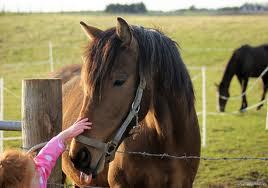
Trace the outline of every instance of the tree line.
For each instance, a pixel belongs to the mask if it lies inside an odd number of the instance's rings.
[[[135,4],[128,4],[130,5],[124,4],[110,4],[106,7],[105,12],[112,13],[131,13],[136,14],[145,13],[147,12],[146,5],[145,7],[144,3],[137,3]]]
[[[144,3],[140,2],[142,3],[128,4],[110,4],[106,6],[105,12],[110,13],[125,13],[140,14],[149,13],[170,14],[181,14],[189,12],[198,13],[200,13],[205,12],[214,14],[221,13],[233,13],[231,14],[248,13],[261,12],[268,11],[268,4],[254,4],[246,3],[239,7],[225,7],[217,9],[196,8],[196,7],[192,5],[187,9],[179,9],[174,11],[164,12],[160,10],[158,11],[148,11]]]

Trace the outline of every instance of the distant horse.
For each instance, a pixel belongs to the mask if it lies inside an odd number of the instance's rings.
[[[219,100],[220,112],[224,112],[227,101],[230,96],[229,93],[229,89],[230,83],[234,75],[236,75],[242,88],[242,103],[240,111],[244,111],[247,107],[247,102],[245,94],[248,82],[249,77],[259,77],[263,73],[262,79],[263,83],[263,93],[261,99],[262,102],[265,98],[268,86],[268,72],[266,72],[268,65],[268,45],[263,45],[256,47],[252,47],[248,45],[244,45],[234,51],[231,58],[228,63],[223,76],[222,80],[218,86],[219,96]],[[260,104],[257,108],[259,110],[264,104]]]
[[[167,153],[171,155],[184,156],[200,156],[200,136],[197,116],[194,105],[194,95],[192,83],[186,68],[181,58],[175,42],[157,30],[128,25],[122,18],[118,18],[116,27],[103,31],[81,22],[82,27],[87,35],[92,41],[85,50],[84,61],[81,77],[76,75],[63,85],[63,128],[69,126],[78,118],[88,117],[93,124],[93,129],[85,132],[71,141],[69,152],[63,153],[63,171],[79,186],[85,186],[85,174],[91,174],[97,178],[93,180],[93,185],[102,186],[119,187],[178,188],[191,188],[199,166],[199,159],[185,159],[177,160],[165,158],[157,158],[126,154],[130,152]]]
[[[80,76],[81,75],[81,71],[82,65],[80,64],[70,64],[72,65],[67,65],[60,69],[60,70],[53,72],[52,71],[49,75],[49,77],[54,78],[61,78],[62,82],[62,84],[64,84],[71,79],[76,76]]]

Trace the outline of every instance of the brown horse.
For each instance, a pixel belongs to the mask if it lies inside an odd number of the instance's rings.
[[[129,154],[128,152],[166,153],[171,155],[184,156],[200,156],[200,136],[197,116],[194,105],[194,96],[193,87],[187,70],[180,56],[176,43],[157,30],[128,25],[122,18],[118,18],[116,27],[105,31],[89,26],[81,21],[81,25],[85,32],[92,42],[87,47],[84,56],[84,62],[81,76],[75,76],[63,86],[63,115],[64,122],[63,129],[70,125],[78,118],[88,117],[93,124],[93,129],[85,132],[71,141],[69,152],[65,152],[63,156],[63,171],[79,186],[86,186],[83,180],[84,174],[92,174],[95,178],[92,185],[116,187],[146,187],[150,188],[165,187],[191,187],[198,169],[199,159],[187,159],[177,160],[166,158],[155,158]]]
[[[80,76],[81,75],[81,71],[82,65],[80,64],[70,64],[72,65],[67,65],[60,69],[60,70],[53,72],[52,71],[49,75],[49,77],[56,78],[61,78],[63,84],[64,84],[71,79],[76,76]]]

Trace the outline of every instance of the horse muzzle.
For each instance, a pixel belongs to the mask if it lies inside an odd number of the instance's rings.
[[[94,152],[92,156],[91,152],[85,147],[83,147],[76,153],[75,154],[70,151],[69,156],[75,168],[81,172],[81,174],[92,175],[93,179],[98,174],[104,169],[105,161],[105,155],[101,153],[97,152],[97,153]]]

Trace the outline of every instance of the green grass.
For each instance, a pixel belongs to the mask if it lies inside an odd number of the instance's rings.
[[[103,29],[114,26],[116,16],[111,15],[99,16],[80,14],[35,14],[25,15],[8,14],[0,16],[0,77],[4,78],[6,88],[17,96],[21,96],[21,79],[32,77],[45,77],[50,69],[49,64],[38,65],[33,62],[48,61],[48,42],[53,41],[53,54],[56,68],[68,64],[81,62],[82,47],[86,44],[87,40],[80,28],[79,21],[83,20],[90,24]],[[181,48],[181,54],[187,66],[207,66],[207,110],[213,113],[216,109],[216,90],[213,82],[219,82],[222,76],[223,70],[216,70],[208,68],[224,68],[231,55],[232,50],[246,43],[256,45],[268,42],[268,16],[185,16],[164,16],[158,17],[146,16],[122,15],[130,24],[159,28],[178,43]],[[202,149],[202,156],[219,157],[223,156],[228,157],[250,156],[268,157],[268,131],[265,131],[266,106],[260,111],[253,110],[240,115],[208,116],[207,121],[207,147]],[[207,187],[211,185],[230,185],[235,188],[242,182],[254,182],[259,181],[264,182],[268,185],[268,162],[254,161],[202,161],[195,183],[195,187]],[[20,99],[5,91],[5,119],[20,120]],[[193,81],[195,87],[197,111],[201,111],[202,107],[202,85],[201,78]],[[254,104],[259,100],[261,93],[261,84],[259,83],[248,95],[248,104]],[[239,109],[241,101],[229,101],[227,105],[227,112]],[[240,94],[240,87],[235,79],[232,82],[230,91],[232,96]],[[5,148],[18,147],[22,144],[17,141],[5,142]],[[189,70],[192,77],[200,73],[200,70]],[[5,136],[14,136],[21,133],[5,132]],[[202,125],[202,119],[200,115],[200,128]],[[208,48],[218,48],[209,50]]]

